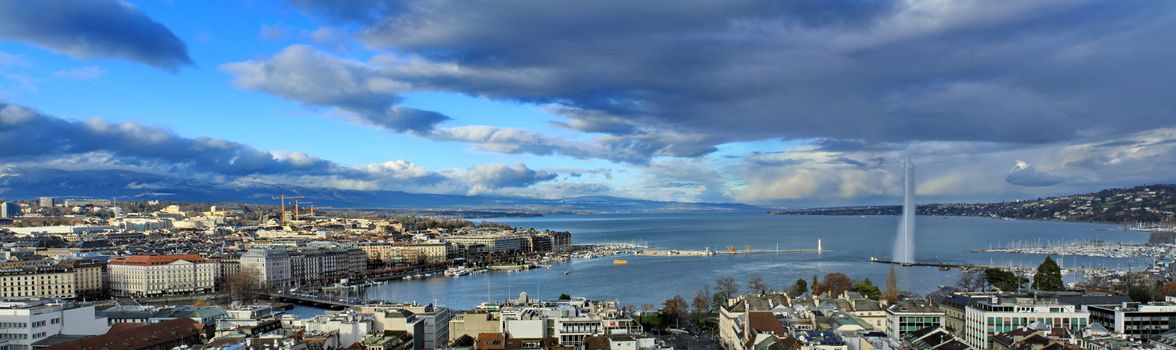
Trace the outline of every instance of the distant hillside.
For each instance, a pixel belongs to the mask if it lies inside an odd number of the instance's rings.
[[[983,216],[1024,219],[1106,222],[1176,222],[1176,185],[1163,184],[1142,186],[1122,189],[1109,189],[1092,193],[1018,201],[983,203],[947,203],[919,205],[917,212],[921,215],[965,216]],[[901,213],[901,206],[875,206],[818,208],[772,211],[777,215],[897,215]]]
[[[272,197],[280,193],[305,196],[319,207],[385,209],[465,209],[525,211],[541,213],[560,212],[585,212],[608,213],[639,212],[740,211],[763,211],[760,207],[729,203],[697,203],[669,202],[598,196],[557,199],[547,199],[507,196],[478,196],[412,193],[399,191],[368,191],[302,187],[298,186],[256,184],[245,186],[234,186],[120,170],[69,171],[40,169],[7,169],[0,176],[0,199],[27,200],[42,196],[128,200],[148,200],[155,199],[174,202],[276,204]]]

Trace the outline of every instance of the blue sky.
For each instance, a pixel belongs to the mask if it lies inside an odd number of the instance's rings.
[[[1176,33],[1176,12],[1171,4],[1150,2],[1061,1],[1023,2],[848,1],[734,2],[571,2],[559,5],[529,1],[250,1],[237,3],[117,1],[111,0],[26,2],[2,0],[0,8],[0,62],[0,100],[9,116],[1,127],[0,164],[7,167],[107,168],[208,180],[222,187],[262,182],[338,188],[461,194],[500,194],[550,198],[601,195],[661,200],[739,202],[781,206],[887,203],[901,195],[901,159],[911,157],[919,166],[919,192],[928,200],[966,201],[1025,198],[1176,180],[1176,100],[1171,97],[1176,49],[1160,44]],[[51,151],[20,149],[53,133],[72,135]],[[269,158],[263,168],[238,169],[236,158],[257,151]],[[161,139],[193,149],[154,153]],[[227,159],[200,161],[208,146],[221,150]],[[124,125],[114,134],[100,125]]]

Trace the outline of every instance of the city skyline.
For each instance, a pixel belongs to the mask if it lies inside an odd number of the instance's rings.
[[[84,170],[122,170],[145,175],[127,180],[127,190],[165,190],[170,183],[190,181],[231,188],[273,184],[369,191],[560,198],[601,195],[668,201],[745,203],[770,206],[899,203],[903,193],[902,158],[919,163],[919,202],[1003,200],[1176,181],[1176,102],[1170,95],[1176,49],[1165,44],[1176,30],[1176,4],[1148,2],[792,2],[774,5],[751,2],[572,2],[568,3],[263,1],[233,4],[97,1],[0,1],[0,76],[0,180],[27,169]]]

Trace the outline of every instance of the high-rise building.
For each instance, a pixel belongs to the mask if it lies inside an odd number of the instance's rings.
[[[21,212],[19,204],[12,202],[0,202],[0,218],[7,218],[9,219],[21,216]]]
[[[43,197],[39,197],[39,207],[42,208],[49,208],[54,206],[55,202],[54,198],[49,196],[41,196]]]

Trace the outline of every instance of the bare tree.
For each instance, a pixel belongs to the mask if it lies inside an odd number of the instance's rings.
[[[728,299],[734,297],[738,291],[738,287],[735,282],[733,278],[729,276],[725,276],[717,279],[716,282],[716,292],[722,294],[724,299]]]
[[[961,274],[959,279],[956,284],[958,288],[964,291],[971,292],[982,291],[988,288],[987,278],[983,270],[974,270],[972,271],[963,271]]]
[[[661,313],[668,320],[674,321],[679,320],[685,320],[688,313],[689,306],[683,297],[679,295],[675,295],[674,297],[665,301]]]
[[[704,288],[698,291],[692,300],[691,304],[693,313],[697,316],[710,312],[710,304],[709,287],[704,286]]]
[[[747,287],[750,292],[756,292],[763,291],[767,289],[767,287],[761,274],[755,273],[750,276],[747,283]]]
[[[853,287],[853,281],[843,273],[835,272],[827,274],[821,284],[822,290],[829,293],[833,296],[838,296]]]
[[[254,269],[244,268],[225,277],[224,284],[224,290],[231,301],[239,301],[245,303],[253,302],[263,290],[260,284],[259,277]]]

